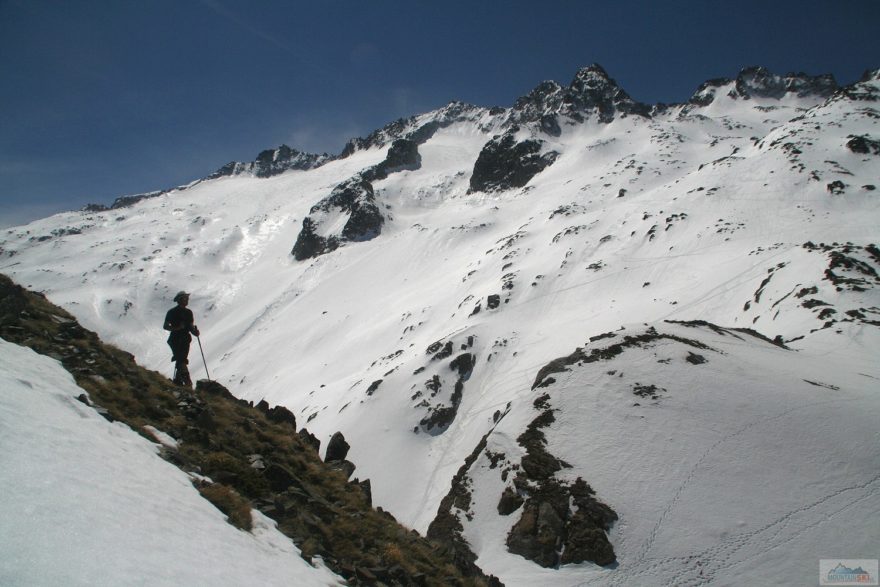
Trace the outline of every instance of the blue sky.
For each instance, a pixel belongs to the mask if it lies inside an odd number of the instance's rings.
[[[431,110],[456,99],[482,106],[507,106],[545,79],[568,83],[580,67],[598,61],[632,97],[648,103],[684,101],[707,78],[734,77],[743,66],[763,65],[775,72],[833,73],[840,84],[855,82],[866,69],[880,68],[880,0],[601,1],[545,0],[540,1],[299,0],[0,0],[0,228],[95,202],[109,204],[118,196],[171,187],[203,177],[231,160],[252,160],[259,151],[284,143],[306,151],[338,153],[348,138],[365,135],[395,119]]]

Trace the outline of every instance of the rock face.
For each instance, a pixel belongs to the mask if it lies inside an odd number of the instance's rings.
[[[478,192],[491,192],[523,187],[536,175],[554,162],[559,153],[553,151],[541,154],[542,142],[531,138],[518,143],[512,132],[504,135],[493,139],[484,146],[478,157],[471,177],[469,193]]]
[[[566,101],[573,108],[581,112],[598,111],[600,121],[610,122],[616,112],[627,115],[633,114],[648,117],[650,109],[647,105],[634,101],[607,73],[598,63],[579,70],[570,86]]]
[[[166,194],[169,190],[163,190],[134,195],[122,196],[115,199],[109,207],[102,204],[92,203],[86,205],[82,210],[86,212],[98,212],[118,209],[130,207],[143,200],[157,197]]]
[[[230,162],[212,174],[205,179],[214,179],[222,177],[249,174],[262,178],[278,175],[290,170],[309,170],[317,167],[333,159],[326,154],[319,155],[300,151],[284,144],[277,148],[262,151],[253,162]]]
[[[384,219],[376,204],[372,183],[358,175],[336,186],[329,196],[311,208],[309,216],[303,219],[303,225],[292,251],[293,256],[298,260],[305,260],[337,249],[345,241],[365,241],[374,238],[380,234]],[[343,227],[338,233],[331,232],[334,226],[341,224],[340,217],[346,217]]]

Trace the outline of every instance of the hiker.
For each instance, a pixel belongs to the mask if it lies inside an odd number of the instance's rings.
[[[195,325],[192,311],[187,308],[189,297],[188,292],[180,291],[175,295],[174,301],[178,304],[167,312],[163,328],[171,332],[167,341],[173,353],[171,361],[175,362],[175,370],[173,382],[178,385],[191,387],[192,383],[188,369],[188,356],[192,335],[199,336],[199,330]]]

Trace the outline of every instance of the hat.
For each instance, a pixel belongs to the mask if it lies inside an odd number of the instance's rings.
[[[190,294],[184,291],[179,291],[172,300],[176,302],[178,301],[182,298],[189,298]]]

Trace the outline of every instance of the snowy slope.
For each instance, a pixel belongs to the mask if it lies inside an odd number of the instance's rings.
[[[531,388],[539,368],[583,345],[589,337],[629,324],[703,320],[727,327],[748,327],[789,343],[795,372],[810,364],[835,376],[832,384],[857,395],[853,410],[875,410],[878,342],[878,207],[875,187],[880,179],[880,156],[869,148],[878,139],[877,76],[837,93],[787,90],[746,77],[704,85],[691,103],[647,110],[608,83],[594,67],[575,77],[585,110],[574,112],[563,87],[543,84],[516,108],[491,111],[457,105],[388,127],[317,168],[264,178],[242,175],[213,179],[114,211],[62,214],[4,233],[0,269],[23,284],[43,291],[107,340],[133,352],[145,366],[171,372],[160,322],[178,288],[190,290],[211,374],[241,397],[286,405],[322,439],[342,429],[360,476],[373,479],[373,501],[419,532],[426,531],[456,472],[509,405],[503,426],[523,427],[536,394]],[[385,161],[395,138],[418,135],[419,163],[371,180],[384,221],[380,235],[298,262],[290,253],[305,218],[342,182]],[[588,462],[565,458],[624,519],[611,533],[623,577],[645,572],[645,525],[677,499],[680,485],[670,481],[645,510],[635,506],[637,486],[647,483],[650,470],[636,469],[629,478],[606,471],[594,482]],[[488,144],[504,134],[554,160],[523,187],[488,192],[472,190],[474,168]],[[511,584],[530,583],[536,565],[496,556],[507,520],[467,526],[467,536],[485,569]],[[783,400],[758,393],[753,411],[727,423],[731,433],[755,420],[755,414],[784,412]],[[709,440],[690,443],[676,472],[687,475]],[[769,369],[765,376],[809,403],[815,390],[793,392],[797,381]],[[775,350],[759,346],[734,361],[744,373],[758,368],[754,361]],[[846,146],[853,136],[868,137],[867,154]],[[571,432],[560,443],[575,453],[585,445]],[[716,505],[702,498],[694,515],[697,520]],[[678,429],[673,419],[659,422],[655,434]],[[851,430],[848,443],[863,444],[865,429]],[[711,399],[702,409],[724,411],[728,406]],[[786,502],[767,514],[781,516],[793,505]],[[595,417],[617,421],[614,410]],[[577,407],[553,406],[566,414]],[[732,476],[720,470],[719,484]]]
[[[325,568],[314,568],[302,559],[290,540],[278,531],[272,521],[255,511],[253,533],[241,532],[226,522],[224,515],[199,495],[188,476],[159,457],[157,447],[124,426],[110,423],[75,399],[83,392],[58,362],[0,339],[0,486],[4,495],[0,508],[4,528],[0,535],[0,582],[4,585],[292,585],[340,585],[345,583]]]
[[[505,486],[511,486],[524,450],[516,437],[541,412],[526,401],[517,402],[499,423],[469,473],[473,480],[472,522],[465,522],[465,536],[474,544],[481,564],[510,584],[598,585],[813,584],[818,560],[847,552],[860,557],[873,557],[880,537],[880,527],[871,522],[880,512],[880,455],[878,451],[880,412],[875,378],[817,360],[816,356],[784,350],[744,332],[718,329],[708,325],[661,323],[653,329],[633,326],[586,345],[586,351],[562,371],[549,373],[530,397],[545,393],[556,420],[545,430],[548,452],[570,464],[556,475],[571,482],[581,475],[620,517],[610,535],[618,553],[618,569],[602,569],[589,564],[566,566],[562,570],[540,569],[505,551],[504,539],[519,515],[498,516],[497,507]],[[607,358],[601,352],[622,343],[619,355]],[[647,335],[648,340],[630,345],[624,341]]]

